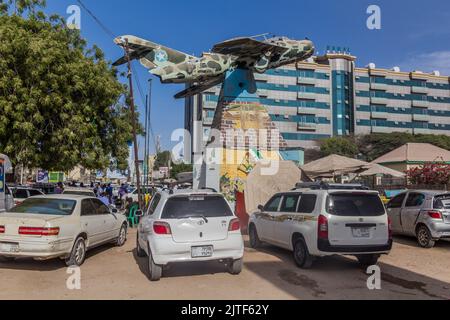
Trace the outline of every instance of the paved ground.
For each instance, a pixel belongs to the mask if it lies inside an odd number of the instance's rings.
[[[0,278],[1,284],[0,299],[450,299],[450,242],[439,242],[434,249],[421,249],[416,246],[414,239],[398,237],[390,255],[382,257],[379,264],[382,272],[382,290],[369,291],[366,286],[367,276],[353,258],[339,257],[330,257],[317,260],[311,270],[299,270],[293,263],[289,252],[270,246],[266,246],[258,251],[247,248],[245,254],[245,264],[243,272],[237,276],[229,275],[220,263],[198,263],[177,265],[166,271],[161,282],[149,282],[144,273],[146,260],[136,256],[134,248],[135,231],[130,231],[128,243],[120,249],[109,245],[91,251],[82,269],[82,289],[73,291],[66,290],[66,269],[61,261],[57,260],[42,262],[23,260],[7,263],[0,263]]]

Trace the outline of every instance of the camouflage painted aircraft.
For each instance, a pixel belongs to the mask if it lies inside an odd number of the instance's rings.
[[[211,52],[205,53],[199,58],[186,54],[159,44],[132,36],[126,35],[115,39],[115,44],[124,47],[127,40],[131,59],[140,59],[141,64],[150,69],[150,73],[159,77],[162,83],[190,83],[189,88],[177,94],[175,98],[183,98],[200,93],[224,81],[226,72],[238,68],[247,69],[253,72],[262,73],[270,69],[304,60],[312,56],[315,50],[313,43],[309,40],[292,40],[285,37],[277,37],[260,41],[253,38],[236,38],[221,43],[214,46]],[[115,66],[127,63],[126,55],[115,62]]]

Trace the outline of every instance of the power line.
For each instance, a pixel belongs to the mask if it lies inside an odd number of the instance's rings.
[[[77,0],[77,1],[84,10],[93,18],[105,33],[106,33],[114,39],[116,38],[116,37],[113,32],[102,23],[99,18],[96,17],[91,10],[88,9],[81,0]]]
[[[77,0],[77,1],[84,10],[89,14],[105,33],[113,39],[117,37],[104,23],[102,23],[100,19],[96,17],[96,15],[88,8],[84,4],[81,0]],[[144,95],[142,89],[139,79],[136,75],[136,73],[133,66],[132,67],[133,71],[133,75],[137,84],[138,90],[140,94],[141,97],[141,101],[145,101]],[[149,125],[150,131],[155,148],[156,148],[156,141],[152,126],[150,121]]]

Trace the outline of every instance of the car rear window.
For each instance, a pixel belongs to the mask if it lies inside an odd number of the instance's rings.
[[[374,194],[358,194],[340,193],[335,194],[331,194],[327,202],[327,210],[329,214],[340,216],[380,216],[385,214],[385,209],[383,204],[381,200],[378,195]]]
[[[24,199],[28,198],[28,195],[27,190],[23,189],[16,189],[14,190],[13,191],[13,197],[19,199]]]
[[[444,194],[446,195],[441,195],[437,196],[434,198],[433,207],[435,209],[450,209],[450,194]]]
[[[163,219],[176,219],[194,217],[208,217],[212,218],[215,217],[232,216],[233,214],[225,199],[221,196],[215,195],[210,195],[206,196],[202,195],[193,195],[191,196],[175,196],[168,199],[164,207],[161,217]]]
[[[29,198],[22,203],[10,210],[10,212],[17,213],[35,214],[50,215],[59,215],[63,216],[72,214],[76,204],[76,201],[72,200],[59,199],[35,198]]]

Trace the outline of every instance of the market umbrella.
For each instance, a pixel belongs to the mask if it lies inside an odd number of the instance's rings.
[[[370,163],[334,154],[329,156],[322,158],[307,164],[300,168],[311,178],[322,177],[333,177],[334,175],[338,175],[348,173],[357,173],[368,166]]]
[[[402,172],[374,163],[372,163],[367,166],[367,170],[360,173],[361,176],[371,176],[380,174],[395,177],[405,177],[406,174]]]

